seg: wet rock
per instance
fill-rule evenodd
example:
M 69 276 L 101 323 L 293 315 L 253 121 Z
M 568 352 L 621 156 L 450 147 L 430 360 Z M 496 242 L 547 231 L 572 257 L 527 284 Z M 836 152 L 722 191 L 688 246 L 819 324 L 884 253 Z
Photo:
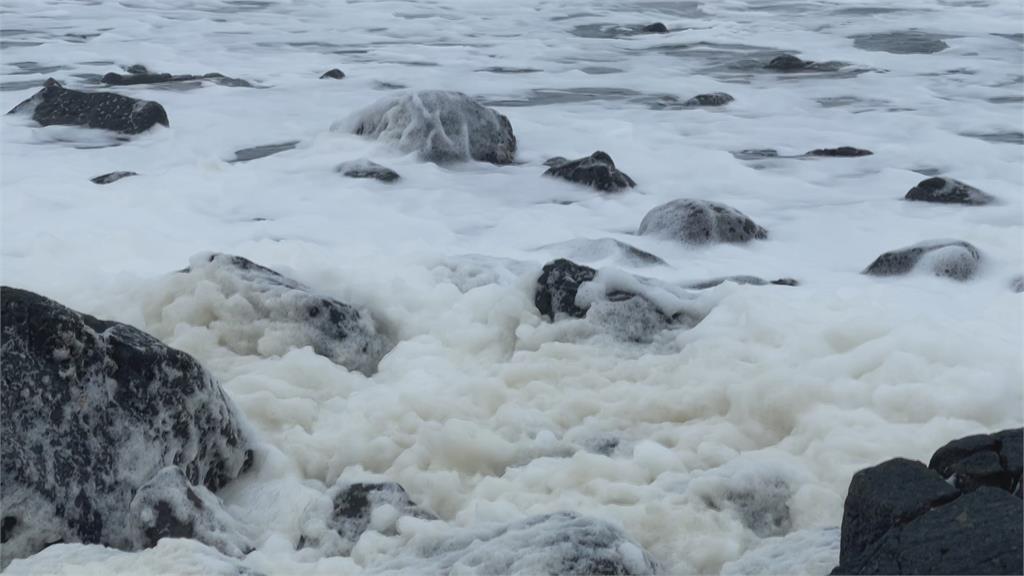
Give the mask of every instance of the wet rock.
M 391 169 L 371 161 L 364 159 L 344 162 L 335 167 L 335 171 L 352 178 L 371 178 L 385 182 L 394 182 L 401 178 L 398 173 Z
M 572 317 L 581 318 L 586 315 L 587 309 L 579 307 L 575 304 L 576 296 L 581 284 L 593 280 L 596 275 L 596 270 L 586 266 L 579 265 L 567 259 L 558 259 L 544 266 L 541 275 L 538 279 L 535 295 L 535 305 L 540 313 L 553 321 L 559 315 L 567 315 Z
M 177 297 L 193 300 L 196 291 L 203 291 L 208 297 L 213 287 L 220 292 L 222 298 L 231 301 L 231 306 L 198 312 L 192 317 L 224 336 L 221 340 L 236 353 L 269 356 L 282 355 L 293 349 L 310 346 L 314 352 L 350 369 L 369 375 L 375 371 L 378 363 L 393 345 L 390 338 L 378 331 L 377 324 L 368 313 L 317 292 L 272 270 L 241 257 L 224 254 L 201 254 L 192 258 L 189 268 L 177 274 Z
M 765 67 L 766 69 L 785 72 L 788 72 L 804 70 L 811 66 L 813 62 L 803 60 L 796 56 L 789 54 L 785 54 L 773 58 Z
M 132 171 L 116 171 L 91 178 L 90 181 L 96 184 L 103 185 L 112 183 L 124 178 L 137 175 L 137 173 Z
M 763 159 L 776 158 L 780 157 L 778 151 L 774 149 L 749 149 L 731 153 L 736 158 L 742 160 L 759 160 Z
M 26 557 L 55 542 L 95 543 L 130 550 L 140 545 L 129 525 L 132 496 L 166 466 L 178 467 L 190 483 L 216 492 L 251 465 L 253 454 L 237 409 L 207 372 L 193 358 L 130 326 L 86 316 L 32 292 L 3 286 L 0 290 L 3 345 L 0 359 L 4 368 L 0 377 L 0 420 L 3 482 L 0 486 L 4 531 L 1 563 L 5 566 L 13 559 Z
M 942 40 L 942 36 L 916 31 L 902 31 L 898 32 L 867 34 L 853 37 L 855 47 L 870 51 L 879 51 L 897 54 L 927 54 L 939 52 L 948 48 L 948 44 Z
M 209 73 L 201 75 L 174 75 L 167 73 L 154 73 L 150 71 L 143 65 L 137 64 L 126 68 L 127 75 L 114 72 L 106 73 L 100 80 L 103 84 L 114 86 L 120 86 L 150 84 L 159 84 L 179 82 L 200 81 L 204 80 L 221 85 L 232 87 L 252 87 L 251 83 L 241 79 L 231 78 L 219 73 Z
M 544 163 L 550 167 L 543 175 L 561 178 L 576 183 L 582 184 L 603 191 L 616 191 L 626 188 L 635 187 L 636 183 L 626 174 L 618 170 L 609 155 L 602 151 L 596 151 L 590 156 L 570 161 L 564 161 L 559 157 L 550 159 Z
M 927 469 L 923 464 L 903 459 L 895 459 L 857 473 L 851 483 L 845 506 L 841 540 L 840 564 L 832 574 L 1020 574 L 1024 568 L 1024 544 L 1022 540 L 1021 499 L 1012 492 L 1019 492 L 1024 429 L 1011 429 L 989 435 L 975 435 L 953 441 L 935 452 Z
M 734 97 L 724 92 L 713 92 L 715 93 L 700 94 L 686 101 L 683 106 L 690 107 L 702 107 L 700 106 L 711 107 L 722 106 L 734 101 Z
M 970 205 L 986 205 L 995 201 L 994 197 L 972 186 L 951 178 L 939 177 L 932 177 L 921 181 L 906 194 L 905 200 L 939 203 L 950 203 Z
M 327 71 L 320 76 L 320 79 L 337 79 L 339 80 L 345 78 L 345 74 L 340 70 L 336 68 Z
M 383 506 L 390 506 L 397 512 L 397 516 L 412 516 L 428 519 L 436 519 L 435 515 L 414 503 L 403 487 L 394 482 L 377 482 L 373 483 L 354 483 L 338 487 L 333 499 L 333 512 L 329 525 L 346 540 L 356 542 L 361 534 L 370 528 L 374 511 Z M 394 535 L 394 523 L 381 533 Z
M 767 239 L 767 231 L 741 212 L 723 204 L 709 201 L 690 199 L 680 199 L 655 207 L 646 214 L 638 229 L 638 235 L 649 235 L 673 239 L 690 244 L 731 243 L 744 243 L 756 239 Z
M 130 506 L 129 527 L 136 540 L 136 548 L 154 547 L 161 538 L 192 538 L 231 556 L 240 557 L 252 550 L 252 544 L 244 534 L 245 529 L 242 524 L 228 514 L 217 497 L 203 487 L 192 485 L 179 467 L 170 466 L 161 470 L 149 481 L 141 487 L 132 499 Z
M 1011 290 L 1017 293 L 1024 293 L 1024 275 L 1020 275 L 1015 277 L 1011 280 L 1010 285 Z
M 666 33 L 670 31 L 662 22 L 657 22 L 646 26 L 642 28 L 642 32 L 651 33 Z
M 604 521 L 568 512 L 531 517 L 514 523 L 486 528 L 474 527 L 441 531 L 424 536 L 410 552 L 415 554 L 414 566 L 410 566 L 410 559 L 404 558 L 386 561 L 375 567 L 385 572 L 413 571 L 418 573 L 447 574 L 473 573 L 480 574 L 528 574 L 542 576 L 654 575 L 659 567 L 650 555 L 618 528 Z
M 235 151 L 235 157 L 227 162 L 231 163 L 247 162 L 249 161 L 262 158 L 296 148 L 300 141 L 295 140 L 274 144 L 263 145 L 242 149 Z
M 754 276 L 741 275 L 718 278 L 694 283 L 687 286 L 687 288 L 701 290 L 711 288 L 722 284 L 726 282 L 731 282 L 743 285 L 753 285 L 757 286 L 766 285 L 795 286 L 800 285 L 797 280 L 790 278 L 783 278 L 770 281 Z
M 967 242 L 951 240 L 932 240 L 882 254 L 862 272 L 865 274 L 883 276 L 903 275 L 916 271 L 928 271 L 937 276 L 963 281 L 970 279 L 977 270 L 982 256 L 977 248 Z
M 354 133 L 393 143 L 403 152 L 417 152 L 423 160 L 439 163 L 474 160 L 498 164 L 509 164 L 515 160 L 516 140 L 509 120 L 494 110 L 480 105 L 468 96 L 459 92 L 437 91 L 421 91 L 385 99 L 360 112 L 347 123 L 337 124 L 331 129 L 347 129 Z
M 59 125 L 70 125 L 109 130 L 125 134 L 138 134 L 158 125 L 169 126 L 166 110 L 157 102 L 140 100 L 117 94 L 101 92 L 84 92 L 67 89 L 52 78 L 47 80 L 41 90 L 12 109 L 9 113 L 30 113 L 33 119 L 42 126 Z
M 871 151 L 847 146 L 837 147 L 839 148 L 816 149 L 809 152 L 805 155 L 811 156 L 826 157 L 860 157 L 874 154 Z

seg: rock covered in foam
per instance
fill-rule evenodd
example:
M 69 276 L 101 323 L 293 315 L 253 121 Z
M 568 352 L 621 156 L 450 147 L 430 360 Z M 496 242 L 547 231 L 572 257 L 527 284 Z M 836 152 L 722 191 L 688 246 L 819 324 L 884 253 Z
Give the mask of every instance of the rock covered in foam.
M 685 107 L 713 107 L 722 106 L 734 101 L 734 97 L 729 94 L 722 92 L 714 92 L 712 93 L 700 94 L 691 98 L 683 103 Z
M 352 178 L 370 178 L 385 182 L 393 182 L 400 179 L 400 175 L 391 169 L 366 159 L 359 159 L 341 163 L 335 169 L 335 171 L 345 176 Z
M 898 458 L 858 472 L 853 478 L 845 504 L 841 540 L 840 564 L 832 574 L 1020 574 L 1024 569 L 1024 532 L 1021 521 L 1021 469 L 1023 429 L 1010 429 L 990 435 L 975 435 L 953 441 L 935 452 L 928 467 L 919 462 Z
M 374 319 L 366 312 L 317 292 L 275 271 L 238 256 L 223 254 L 201 254 L 192 258 L 189 267 L 171 278 L 171 298 L 177 302 L 164 302 L 160 313 L 164 314 L 168 307 L 197 307 L 183 320 L 198 325 L 203 325 L 216 332 L 224 345 L 239 354 L 282 355 L 292 349 L 309 346 L 317 353 L 346 368 L 370 375 L 375 371 L 380 360 L 393 346 L 391 339 L 380 331 Z
M 366 531 L 371 530 L 389 536 L 397 533 L 397 521 L 405 515 L 428 520 L 437 520 L 436 515 L 414 503 L 402 486 L 393 482 L 358 482 L 350 483 L 341 481 L 310 507 L 304 515 L 300 548 L 317 547 L 329 555 L 347 555 Z
M 129 521 L 132 496 L 164 467 L 177 466 L 190 483 L 215 492 L 246 469 L 254 456 L 237 410 L 210 375 L 193 358 L 130 326 L 85 315 L 32 292 L 3 286 L 0 292 L 2 303 L 2 385 L 0 421 L 2 432 L 2 564 L 30 555 L 57 541 L 97 543 L 129 550 L 139 544 Z
M 863 271 L 864 274 L 880 276 L 904 275 L 916 271 L 928 271 L 937 276 L 963 281 L 970 279 L 976 272 L 982 256 L 977 248 L 968 242 L 949 240 L 932 240 L 882 254 Z
M 939 203 L 972 205 L 976 206 L 990 204 L 995 201 L 994 197 L 974 187 L 952 178 L 932 177 L 921 181 L 906 194 L 905 200 Z
M 579 238 L 543 247 L 546 249 L 557 252 L 561 252 L 564 257 L 574 261 L 585 262 L 612 261 L 632 266 L 667 265 L 665 261 L 656 255 L 615 239 L 611 238 L 588 239 L 584 238 Z
M 58 82 L 50 77 L 39 92 L 16 106 L 9 113 L 30 113 L 33 119 L 42 126 L 57 125 L 70 125 L 109 130 L 126 134 L 139 134 L 158 124 L 169 126 L 167 114 L 163 107 L 157 102 L 140 100 L 109 92 L 84 92 L 65 88 Z
M 103 185 L 112 183 L 127 177 L 139 175 L 135 172 L 131 171 L 116 171 L 91 178 L 90 181 L 96 184 Z
M 463 93 L 447 91 L 419 91 L 381 100 L 358 114 L 347 123 L 337 124 L 331 129 L 345 128 L 355 133 L 394 143 L 404 152 L 417 152 L 423 160 L 439 163 L 474 160 L 506 165 L 515 161 L 516 141 L 509 119 L 494 110 L 481 105 Z
M 667 309 L 660 305 L 652 294 L 656 288 L 650 285 L 651 281 L 627 275 L 625 282 L 596 282 L 598 270 L 564 259 L 558 259 L 545 265 L 536 283 L 534 299 L 538 311 L 553 321 L 568 317 L 589 319 L 619 339 L 634 342 L 649 342 L 658 332 L 675 327 L 690 327 L 699 322 L 700 316 L 695 311 Z
M 639 227 L 638 234 L 674 239 L 690 244 L 733 243 L 744 243 L 756 239 L 767 239 L 767 231 L 741 212 L 731 207 L 715 202 L 692 199 L 680 199 L 655 207 L 646 214 Z
M 654 559 L 619 528 L 605 521 L 569 512 L 560 512 L 527 518 L 513 523 L 485 528 L 477 527 L 437 531 L 412 541 L 400 557 L 374 566 L 384 572 L 408 572 L 411 566 L 413 572 L 436 574 L 497 574 L 543 576 L 654 575 L 659 567 Z
M 552 158 L 544 163 L 550 167 L 545 171 L 543 175 L 561 178 L 576 183 L 582 184 L 603 191 L 616 191 L 628 188 L 635 187 L 636 183 L 626 174 L 618 170 L 610 156 L 602 151 L 596 151 L 589 156 L 570 161 L 560 157 Z
M 252 545 L 246 536 L 244 527 L 225 511 L 219 499 L 204 487 L 192 485 L 180 468 L 169 466 L 160 471 L 137 491 L 130 505 L 129 525 L 137 548 L 154 547 L 161 538 L 187 538 L 196 540 L 213 547 L 230 556 L 239 557 L 252 550 Z

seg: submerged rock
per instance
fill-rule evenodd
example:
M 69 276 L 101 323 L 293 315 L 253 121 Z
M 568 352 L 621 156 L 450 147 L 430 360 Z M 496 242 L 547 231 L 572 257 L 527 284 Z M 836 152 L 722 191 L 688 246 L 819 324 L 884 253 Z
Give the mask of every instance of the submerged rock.
M 112 183 L 124 178 L 137 175 L 137 173 L 132 171 L 116 171 L 91 178 L 90 181 L 96 184 L 103 185 Z
M 293 349 L 309 346 L 318 354 L 327 357 L 335 363 L 368 375 L 374 372 L 380 360 L 392 347 L 391 339 L 379 332 L 376 322 L 366 313 L 332 298 L 323 295 L 283 275 L 238 256 L 222 254 L 209 254 L 193 257 L 189 268 L 177 274 L 176 282 L 184 293 L 176 296 L 192 301 L 197 291 L 207 292 L 215 286 L 225 304 L 189 316 L 222 335 L 222 342 L 237 353 L 267 356 L 281 355 Z M 206 298 L 207 306 L 217 306 L 216 302 Z
M 53 78 L 47 80 L 41 90 L 12 109 L 9 113 L 31 113 L 33 119 L 42 126 L 59 125 L 70 125 L 109 130 L 126 134 L 137 134 L 145 131 L 157 124 L 169 126 L 167 115 L 163 107 L 157 102 L 140 100 L 108 92 L 83 92 L 65 88 Z
M 722 106 L 734 101 L 734 97 L 724 92 L 713 92 L 715 93 L 700 94 L 686 101 L 683 105 L 687 107 L 696 107 L 705 106 L 709 107 Z
M 262 158 L 283 152 L 291 150 L 297 147 L 299 141 L 295 140 L 280 143 L 263 145 L 242 149 L 235 151 L 235 157 L 227 162 L 231 163 L 247 162 L 249 161 Z
M 215 492 L 251 466 L 253 454 L 237 410 L 211 376 L 193 358 L 132 327 L 84 315 L 32 292 L 3 286 L 0 292 L 3 346 L 0 397 L 0 424 L 2 442 L 2 565 L 30 555 L 55 542 L 96 543 L 128 550 L 142 545 L 130 523 L 132 497 L 167 465 L 177 467 L 189 483 Z
M 1017 293 L 1024 293 L 1024 275 L 1018 275 L 1011 280 L 1010 285 L 1011 290 Z
M 809 151 L 806 155 L 808 156 L 829 157 L 860 157 L 874 154 L 869 150 L 856 148 L 848 146 L 843 146 L 837 148 L 817 149 Z
M 640 224 L 638 231 L 638 235 L 650 235 L 678 240 L 690 244 L 729 243 L 744 243 L 756 239 L 767 239 L 767 231 L 741 212 L 726 205 L 710 201 L 690 199 L 679 199 L 656 207 L 649 211 Z
M 939 203 L 950 203 L 970 205 L 986 205 L 995 201 L 994 197 L 976 188 L 954 179 L 941 177 L 932 177 L 921 181 L 906 194 L 905 200 Z
M 516 150 L 516 140 L 509 120 L 494 110 L 480 105 L 468 96 L 459 92 L 439 91 L 420 91 L 382 100 L 359 113 L 348 128 L 355 133 L 394 143 L 404 152 L 417 152 L 423 160 L 439 163 L 474 160 L 502 164 L 513 163 Z
M 668 265 L 664 260 L 653 254 L 612 238 L 590 239 L 581 238 L 546 246 L 546 249 L 564 253 L 559 255 L 574 261 L 591 262 L 609 259 L 632 266 Z
M 474 527 L 439 531 L 435 534 L 426 535 L 405 552 L 406 557 L 383 562 L 375 567 L 383 571 L 428 573 L 433 574 L 528 574 L 542 576 L 653 575 L 658 567 L 652 557 L 618 528 L 604 521 L 568 512 L 562 512 L 527 518 L 510 524 L 481 528 Z
M 559 259 L 545 265 L 536 285 L 534 300 L 538 311 L 554 322 L 565 317 L 586 318 L 620 340 L 632 342 L 649 342 L 658 332 L 675 327 L 691 327 L 699 321 L 696 315 L 686 310 L 663 310 L 647 293 L 651 286 L 644 285 L 648 280 L 632 278 L 631 287 L 620 287 L 608 283 L 588 285 L 598 277 L 595 269 L 577 264 L 567 259 Z
M 252 544 L 245 535 L 243 526 L 226 512 L 218 498 L 203 487 L 192 485 L 178 466 L 170 466 L 161 470 L 148 482 L 140 487 L 131 501 L 129 523 L 138 548 L 148 548 L 156 545 L 161 538 L 185 538 L 197 540 L 231 556 L 239 557 L 251 551 Z
M 914 271 L 928 270 L 937 276 L 963 281 L 971 278 L 979 266 L 981 255 L 977 248 L 968 242 L 951 240 L 930 240 L 908 247 L 888 252 L 881 255 L 863 271 L 864 274 L 884 276 L 904 275 Z
M 918 462 L 897 458 L 859 472 L 853 477 L 845 504 L 841 540 L 840 564 L 832 574 L 1020 574 L 1024 569 L 1024 535 L 1021 522 L 1022 508 L 1020 496 L 1022 429 L 1013 429 L 990 435 L 971 436 L 951 442 L 935 453 L 928 468 Z M 1002 474 L 992 474 L 992 468 L 1000 470 Z
M 767 69 L 786 72 L 797 71 L 806 69 L 811 66 L 813 62 L 803 60 L 796 56 L 789 54 L 784 54 L 774 58 L 764 67 Z
M 687 286 L 687 288 L 701 290 L 711 288 L 722 284 L 726 282 L 731 282 L 743 285 L 753 285 L 757 286 L 766 285 L 795 286 L 800 285 L 797 280 L 790 278 L 782 278 L 770 281 L 755 276 L 737 275 L 707 280 L 694 283 Z
M 635 183 L 628 175 L 618 170 L 609 155 L 602 151 L 596 151 L 590 156 L 570 161 L 560 157 L 550 159 L 545 162 L 550 168 L 543 175 L 561 178 L 573 182 L 589 186 L 602 191 L 616 191 L 626 188 L 635 187 Z
M 652 24 L 645 26 L 641 29 L 642 32 L 651 33 L 666 33 L 670 31 L 662 22 L 657 22 Z
M 391 169 L 371 161 L 364 159 L 343 162 L 336 167 L 335 171 L 352 178 L 371 178 L 385 182 L 394 182 L 401 178 L 398 173 Z
M 205 80 L 221 85 L 232 87 L 252 87 L 251 83 L 241 79 L 231 78 L 219 73 L 209 73 L 201 75 L 174 75 L 167 73 L 152 73 L 145 66 L 137 64 L 126 68 L 127 75 L 113 72 L 105 74 L 100 81 L 105 84 L 116 86 L 171 83 L 176 82 L 200 81 Z
M 345 74 L 340 69 L 334 68 L 329 70 L 322 74 L 319 78 L 322 79 L 341 79 L 345 78 Z

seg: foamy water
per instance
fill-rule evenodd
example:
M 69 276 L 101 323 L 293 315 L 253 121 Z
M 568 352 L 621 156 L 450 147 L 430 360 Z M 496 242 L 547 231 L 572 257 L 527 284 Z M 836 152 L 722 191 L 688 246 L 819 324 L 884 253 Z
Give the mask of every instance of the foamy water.
M 609 520 L 647 550 L 667 573 L 825 573 L 836 564 L 843 499 L 853 472 L 893 456 L 925 459 L 943 443 L 962 435 L 1022 425 L 1023 299 L 1008 286 L 1024 269 L 1022 11 L 1019 2 L 845 2 L 411 1 L 197 2 L 181 0 L 83 3 L 7 0 L 2 9 L 2 108 L 11 109 L 51 75 L 72 88 L 96 89 L 89 79 L 134 63 L 177 75 L 216 72 L 252 81 L 258 88 L 134 86 L 117 92 L 163 103 L 171 124 L 112 147 L 109 136 L 67 126 L 40 128 L 24 116 L 2 118 L 2 282 L 36 291 L 84 312 L 133 324 L 194 355 L 213 372 L 247 417 L 261 445 L 256 468 L 219 494 L 258 546 L 239 563 L 262 574 L 429 571 L 409 550 L 477 527 L 565 509 Z M 267 358 L 247 353 L 208 321 L 232 305 L 219 294 L 167 276 L 207 250 L 241 255 L 370 312 L 398 343 L 369 378 L 303 348 Z M 640 266 L 596 250 L 590 265 L 618 268 L 674 285 L 738 274 L 799 279 L 799 287 L 723 285 L 698 293 L 666 290 L 660 297 L 707 314 L 695 328 L 664 332 L 649 344 L 624 344 L 589 320 L 546 321 L 533 305 L 533 287 L 543 262 L 569 254 L 578 238 L 615 238 L 658 255 L 669 265 Z M 519 142 L 519 165 L 465 164 L 441 167 L 329 126 L 396 92 L 384 85 L 464 91 L 509 116 Z M 367 532 L 345 558 L 295 548 L 312 507 L 337 480 L 393 479 L 442 521 L 403 519 L 395 536 Z M 194 542 L 164 540 L 157 548 L 132 554 L 92 546 L 58 545 L 9 566 L 9 573 L 233 573 L 238 563 Z M 712 200 L 738 208 L 770 232 L 767 241 L 697 248 L 634 233 L 648 209 L 679 197 Z M 859 273 L 881 253 L 938 237 L 969 241 L 983 253 L 981 270 L 969 283 L 917 275 L 879 279 Z M 604 149 L 639 186 L 620 194 L 605 194 L 540 175 L 549 156 L 574 158 Z M 905 191 L 933 172 L 958 178 L 1000 199 L 982 207 L 904 202 Z M 844 63 L 837 71 L 781 75 L 741 64 L 785 51 L 813 61 Z M 874 151 L 865 158 L 739 160 L 731 152 L 770 147 L 787 156 L 844 144 Z M 395 185 L 341 177 L 333 167 L 365 156 L 403 175 Z M 869 50 L 883 32 L 922 32 L 916 54 Z M 296 140 L 296 149 L 244 163 L 227 163 L 238 149 Z M 671 33 L 606 38 L 601 24 L 642 25 L 664 21 Z M 737 98 L 725 108 L 681 109 L 671 103 L 718 90 Z M 89 177 L 129 169 L 140 175 L 99 187 Z M 341 81 L 317 79 L 335 66 L 348 76 Z

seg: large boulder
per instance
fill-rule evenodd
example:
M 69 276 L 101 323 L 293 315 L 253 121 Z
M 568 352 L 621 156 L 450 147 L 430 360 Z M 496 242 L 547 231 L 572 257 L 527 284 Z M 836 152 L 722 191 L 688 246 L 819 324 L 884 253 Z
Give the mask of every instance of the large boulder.
M 349 123 L 336 125 L 333 129 L 346 128 L 355 133 L 394 143 L 404 152 L 417 152 L 423 160 L 439 163 L 474 160 L 502 164 L 513 163 L 516 151 L 516 140 L 509 120 L 494 110 L 480 105 L 464 93 L 445 91 L 421 91 L 383 99 L 359 113 Z
M 912 272 L 923 271 L 929 272 L 937 276 L 963 281 L 970 279 L 978 269 L 981 259 L 980 251 L 969 242 L 950 240 L 932 240 L 882 254 L 863 271 L 864 274 L 879 276 L 890 276 L 905 275 Z
M 995 201 L 994 197 L 974 187 L 952 178 L 936 177 L 924 179 L 906 193 L 905 200 L 937 203 L 973 205 L 986 205 Z
M 933 455 L 929 468 L 916 461 L 894 459 L 859 472 L 853 477 L 845 504 L 841 538 L 840 564 L 832 574 L 1021 574 L 1024 569 L 1024 536 L 1020 493 L 1022 429 L 1014 429 L 993 434 L 966 437 L 947 444 Z
M 169 126 L 167 114 L 163 107 L 157 102 L 140 100 L 109 92 L 84 92 L 65 88 L 58 82 L 51 78 L 46 80 L 41 90 L 12 109 L 8 114 L 29 113 L 41 126 L 58 125 L 70 125 L 109 130 L 126 134 L 135 134 L 143 132 L 158 124 Z
M 367 312 L 317 292 L 275 271 L 238 256 L 223 254 L 200 254 L 191 259 L 190 266 L 171 278 L 173 300 L 181 300 L 180 305 L 167 302 L 165 306 L 199 306 L 193 314 L 188 315 L 187 321 L 204 326 L 223 336 L 220 340 L 237 353 L 270 356 L 282 355 L 292 349 L 308 346 L 315 352 L 347 368 L 369 375 L 374 372 L 380 360 L 393 346 L 391 339 L 379 331 L 377 324 Z
M 767 231 L 741 212 L 731 207 L 716 202 L 692 199 L 680 199 L 655 207 L 646 214 L 638 229 L 638 235 L 649 235 L 678 240 L 688 244 L 734 243 L 744 243 L 756 239 L 767 239 Z
M 570 161 L 560 157 L 549 159 L 546 163 L 549 167 L 543 175 L 561 178 L 576 183 L 582 184 L 603 191 L 616 191 L 636 186 L 635 182 L 626 174 L 618 170 L 610 156 L 602 151 L 596 151 L 589 156 Z
M 124 549 L 137 548 L 141 542 L 130 521 L 133 496 L 166 466 L 178 468 L 189 483 L 215 492 L 252 465 L 253 451 L 237 410 L 208 372 L 189 356 L 132 327 L 82 314 L 37 294 L 5 286 L 0 291 L 3 345 L 0 354 L 0 429 L 2 433 L 2 564 L 30 555 L 55 542 L 97 543 Z

